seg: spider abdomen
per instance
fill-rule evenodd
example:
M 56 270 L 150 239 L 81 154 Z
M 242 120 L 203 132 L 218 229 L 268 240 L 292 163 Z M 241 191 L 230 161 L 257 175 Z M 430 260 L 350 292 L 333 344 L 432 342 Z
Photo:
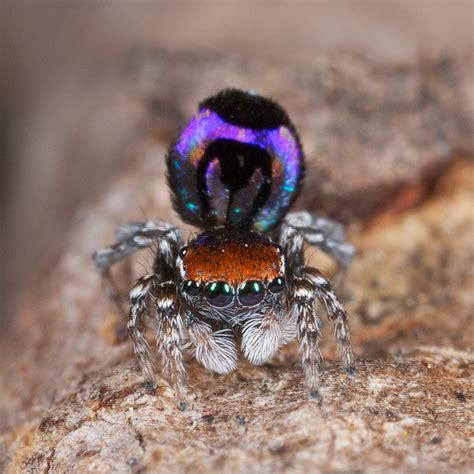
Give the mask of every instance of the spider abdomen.
M 230 89 L 223 91 L 201 103 L 198 114 L 186 125 L 178 139 L 170 148 L 167 159 L 169 185 L 173 196 L 174 207 L 184 221 L 202 228 L 208 228 L 218 225 L 249 225 L 262 232 L 268 231 L 280 222 L 297 196 L 304 173 L 304 159 L 298 136 L 286 112 L 275 102 L 252 93 Z

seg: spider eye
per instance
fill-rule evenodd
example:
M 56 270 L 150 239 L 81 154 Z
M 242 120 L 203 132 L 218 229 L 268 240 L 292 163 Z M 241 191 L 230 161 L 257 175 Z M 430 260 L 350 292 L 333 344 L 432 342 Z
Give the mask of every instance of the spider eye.
M 205 295 L 208 302 L 212 305 L 218 307 L 224 307 L 229 305 L 232 301 L 234 296 L 232 287 L 226 282 L 222 281 L 214 282 L 208 284 L 205 291 Z
M 188 248 L 189 247 L 186 246 L 182 247 L 179 251 L 179 256 L 182 258 L 184 258 L 187 253 L 188 249 Z
M 283 249 L 282 246 L 281 246 L 278 244 L 274 244 L 275 247 L 277 251 L 280 255 L 283 253 Z
M 184 282 L 183 287 L 183 292 L 191 296 L 196 296 L 200 294 L 201 288 L 199 284 L 195 281 L 191 280 L 188 280 Z
M 240 303 L 244 306 L 253 306 L 261 302 L 264 296 L 264 288 L 263 284 L 259 281 L 250 280 L 243 283 L 240 287 L 238 292 L 238 296 Z
M 283 278 L 281 277 L 277 277 L 271 282 L 270 283 L 268 289 L 273 293 L 278 293 L 282 291 L 285 287 L 285 282 Z

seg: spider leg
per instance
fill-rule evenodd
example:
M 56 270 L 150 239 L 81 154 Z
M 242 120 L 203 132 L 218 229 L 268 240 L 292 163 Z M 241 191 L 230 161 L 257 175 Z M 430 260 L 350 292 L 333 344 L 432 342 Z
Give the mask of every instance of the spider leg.
M 302 235 L 304 239 L 310 244 L 318 247 L 333 258 L 342 270 L 350 265 L 355 252 L 355 250 L 353 246 L 345 242 L 344 228 L 340 223 L 328 218 L 319 216 L 315 216 L 305 211 L 289 213 L 282 223 L 281 238 L 287 239 L 296 231 Z
M 132 237 L 136 234 L 140 232 L 149 230 L 151 232 L 157 230 L 162 223 L 157 223 L 151 220 L 149 220 L 144 222 L 140 221 L 131 221 L 123 223 L 118 225 L 114 232 L 116 240 L 119 242 L 123 241 Z
M 118 227 L 115 233 L 117 238 L 117 243 L 105 248 L 97 250 L 93 255 L 93 259 L 99 272 L 104 273 L 113 264 L 141 249 L 150 247 L 161 237 L 170 239 L 170 236 L 174 236 L 174 240 L 179 241 L 179 230 L 164 222 L 156 223 L 152 221 L 144 222 L 132 222 L 124 224 Z
M 233 331 L 231 329 L 225 328 L 214 332 L 211 326 L 191 315 L 188 319 L 188 332 L 191 345 L 195 358 L 199 362 L 207 369 L 212 372 L 223 374 L 230 373 L 236 369 L 238 360 Z
M 334 331 L 338 348 L 341 355 L 341 364 L 345 371 L 350 375 L 355 375 L 354 358 L 352 348 L 350 331 L 347 317 L 347 313 L 341 302 L 339 301 L 331 287 L 330 282 L 317 270 L 310 267 L 306 267 L 303 272 L 305 279 L 311 283 L 314 289 L 316 297 L 324 304 L 328 317 L 334 324 Z
M 180 238 L 179 230 L 164 222 L 156 223 L 152 221 L 144 222 L 131 222 L 120 225 L 115 232 L 117 243 L 108 247 L 100 249 L 92 255 L 97 269 L 101 274 L 108 295 L 119 313 L 123 316 L 123 320 L 127 320 L 127 314 L 123 307 L 124 294 L 112 277 L 110 269 L 113 264 L 131 255 L 138 250 L 158 244 L 158 250 L 154 268 L 155 274 L 160 275 L 160 281 L 165 281 L 171 278 L 174 265 L 173 257 L 177 254 Z
M 156 359 L 150 348 L 145 336 L 145 320 L 148 315 L 156 325 L 156 340 L 158 351 L 161 356 L 164 374 L 169 381 L 174 390 L 178 400 L 178 407 L 183 410 L 186 406 L 185 371 L 182 352 L 183 328 L 182 318 L 179 312 L 179 306 L 175 282 L 175 265 L 181 243 L 179 230 L 164 223 L 157 225 L 149 222 L 140 227 L 137 223 L 127 224 L 119 229 L 119 235 L 126 238 L 116 245 L 117 250 L 125 242 L 134 241 L 134 248 L 130 253 L 146 246 L 156 245 L 156 255 L 153 267 L 154 273 L 139 279 L 130 292 L 130 315 L 127 327 L 138 360 L 148 382 L 154 384 L 156 373 Z
M 157 297 L 157 291 L 158 283 L 156 275 L 152 274 L 139 278 L 130 291 L 130 309 L 129 320 L 127 324 L 127 328 L 129 336 L 132 341 L 134 352 L 139 362 L 140 367 L 145 375 L 146 382 L 154 385 L 156 374 L 156 359 L 145 336 L 146 328 L 145 319 L 148 314 L 148 310 L 152 303 Z
M 172 282 L 166 282 L 160 284 L 157 289 L 156 302 L 156 319 L 157 325 L 156 338 L 158 350 L 161 356 L 164 373 L 175 392 L 180 410 L 186 409 L 187 403 L 185 380 L 186 373 L 183 360 L 183 320 L 181 315 L 178 310 L 179 305 L 177 299 L 176 285 Z
M 318 398 L 319 378 L 319 370 L 322 360 L 322 356 L 319 348 L 320 338 L 320 321 L 316 309 L 315 298 L 321 301 L 325 306 L 329 319 L 333 322 L 338 349 L 341 354 L 341 365 L 349 375 L 355 375 L 354 358 L 352 350 L 350 332 L 345 308 L 339 301 L 332 290 L 328 281 L 315 268 L 306 267 L 301 270 L 301 276 L 294 279 L 292 286 L 292 299 L 290 305 L 290 312 L 297 318 L 297 330 L 302 358 L 302 365 L 309 390 L 312 397 Z
M 302 360 L 302 366 L 308 388 L 310 394 L 310 398 L 318 400 L 320 399 L 319 391 L 320 383 L 319 369 L 323 361 L 323 358 L 320 350 L 321 332 L 320 333 L 321 323 L 316 308 L 314 296 L 314 289 L 310 282 L 302 278 L 294 278 L 292 285 L 292 298 L 290 304 L 290 314 L 296 319 L 297 331 L 297 336 L 300 346 L 300 352 Z
M 128 332 L 133 344 L 134 350 L 146 379 L 146 383 L 154 386 L 156 377 L 156 358 L 150 347 L 145 335 L 146 327 L 145 320 L 147 316 L 152 318 L 156 326 L 156 343 L 161 356 L 164 375 L 174 390 L 178 401 L 178 407 L 183 410 L 186 406 L 185 371 L 182 352 L 183 328 L 182 319 L 177 309 L 176 285 L 172 282 L 159 283 L 156 275 L 152 274 L 141 278 L 136 282 L 130 293 L 131 304 L 129 321 L 127 325 Z M 149 311 L 153 303 L 156 311 Z
M 321 337 L 320 330 L 321 324 L 316 309 L 316 298 L 324 304 L 329 318 L 334 324 L 337 343 L 341 356 L 343 367 L 349 375 L 355 374 L 354 362 L 347 316 L 344 306 L 339 302 L 328 281 L 320 272 L 313 268 L 304 266 L 303 237 L 296 228 L 289 226 L 283 229 L 280 243 L 283 247 L 286 260 L 289 290 L 290 294 L 290 317 L 295 319 L 302 358 L 302 364 L 310 394 L 314 398 L 319 398 L 319 368 L 322 362 L 322 357 L 319 347 Z

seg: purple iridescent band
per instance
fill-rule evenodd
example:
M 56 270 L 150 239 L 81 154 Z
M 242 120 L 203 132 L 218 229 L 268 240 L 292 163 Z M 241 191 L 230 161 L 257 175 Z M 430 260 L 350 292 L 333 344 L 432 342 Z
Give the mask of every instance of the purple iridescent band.
M 272 187 L 270 197 L 262 208 L 255 216 L 255 227 L 261 231 L 265 231 L 272 227 L 281 219 L 291 203 L 291 199 L 297 188 L 301 172 L 301 151 L 297 141 L 291 130 L 284 126 L 269 130 L 255 130 L 230 124 L 221 119 L 216 113 L 208 109 L 202 109 L 186 126 L 175 146 L 170 171 L 175 177 L 177 183 L 189 183 L 189 173 L 196 173 L 196 169 L 209 144 L 218 139 L 227 139 L 258 146 L 267 152 L 272 159 Z M 198 219 L 201 213 L 201 206 L 196 189 L 192 189 L 189 184 L 181 187 L 177 192 L 191 221 Z

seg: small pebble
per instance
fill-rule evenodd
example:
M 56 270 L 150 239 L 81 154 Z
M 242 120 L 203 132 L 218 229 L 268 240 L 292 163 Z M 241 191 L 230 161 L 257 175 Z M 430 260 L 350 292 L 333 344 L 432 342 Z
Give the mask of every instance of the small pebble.
M 214 416 L 210 415 L 203 415 L 201 419 L 207 423 L 209 424 L 213 423 L 214 419 Z
M 463 403 L 466 402 L 466 398 L 465 396 L 462 392 L 459 391 L 455 392 L 455 393 L 457 400 Z
M 241 416 L 236 416 L 235 419 L 237 423 L 241 425 L 245 425 L 246 424 L 246 420 L 245 417 Z

